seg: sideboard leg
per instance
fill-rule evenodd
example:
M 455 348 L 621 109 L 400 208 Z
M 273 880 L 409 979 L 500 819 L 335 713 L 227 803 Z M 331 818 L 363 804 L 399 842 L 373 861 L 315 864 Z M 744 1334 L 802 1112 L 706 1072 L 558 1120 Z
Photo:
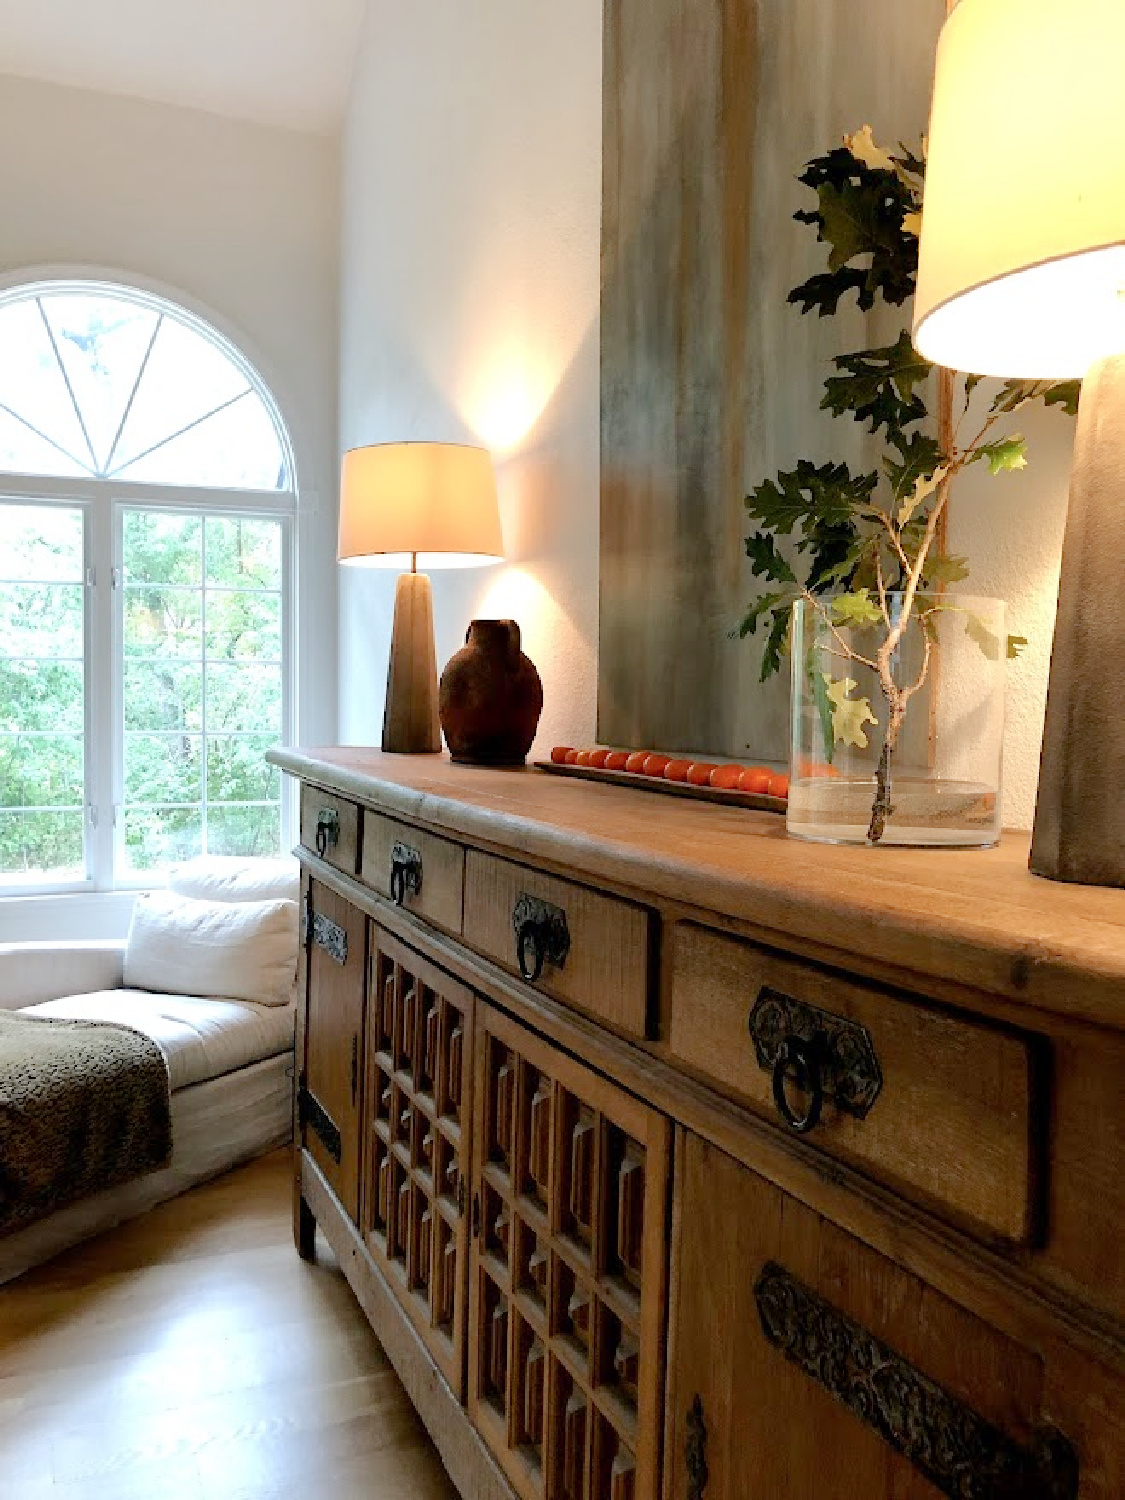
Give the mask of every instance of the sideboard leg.
M 294 1242 L 300 1258 L 311 1262 L 315 1260 L 315 1245 L 316 1221 L 312 1211 L 297 1189 L 294 1194 L 294 1215 L 293 1222 Z

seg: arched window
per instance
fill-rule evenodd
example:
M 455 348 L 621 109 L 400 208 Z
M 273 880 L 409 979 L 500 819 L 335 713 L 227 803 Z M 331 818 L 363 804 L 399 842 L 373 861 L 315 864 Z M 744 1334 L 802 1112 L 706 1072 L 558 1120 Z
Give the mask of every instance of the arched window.
M 296 499 L 290 445 L 272 397 L 247 360 L 214 329 L 180 307 L 145 293 L 100 283 L 45 283 L 0 294 L 0 888 L 98 888 L 150 884 L 164 866 L 198 853 L 276 853 L 289 839 L 279 777 L 263 760 L 268 747 L 288 739 L 292 715 L 292 518 Z

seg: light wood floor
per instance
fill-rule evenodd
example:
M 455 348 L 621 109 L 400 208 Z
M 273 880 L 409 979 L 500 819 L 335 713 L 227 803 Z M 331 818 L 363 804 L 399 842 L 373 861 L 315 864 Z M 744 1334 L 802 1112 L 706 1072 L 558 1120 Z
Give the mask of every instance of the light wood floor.
M 396 1377 L 321 1238 L 316 1266 L 300 1262 L 291 1240 L 288 1154 L 281 1151 L 206 1185 L 0 1289 L 0 1500 L 354 1500 L 458 1500 Z

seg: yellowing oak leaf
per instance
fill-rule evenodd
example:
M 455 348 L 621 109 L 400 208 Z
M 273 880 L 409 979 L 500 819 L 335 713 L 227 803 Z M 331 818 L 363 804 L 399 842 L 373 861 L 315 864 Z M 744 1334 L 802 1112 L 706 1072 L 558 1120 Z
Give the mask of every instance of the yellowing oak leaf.
M 874 142 L 872 128 L 869 124 L 865 124 L 861 129 L 849 135 L 845 133 L 844 144 L 853 156 L 870 168 L 895 172 L 895 164 L 889 153 Z
M 918 479 L 913 493 L 900 507 L 898 514 L 899 526 L 905 526 L 925 499 L 941 485 L 949 471 L 949 465 L 943 464 L 937 467 L 929 478 L 922 477 Z
M 881 611 L 873 601 L 869 589 L 860 589 L 837 595 L 831 602 L 832 622 L 839 626 L 858 628 L 879 623 L 882 619 Z
M 835 680 L 823 673 L 827 689 L 827 694 L 832 706 L 831 710 L 834 740 L 838 744 L 850 745 L 865 750 L 869 743 L 864 725 L 878 723 L 867 697 L 854 698 L 850 697 L 858 685 L 857 680 L 847 677 Z

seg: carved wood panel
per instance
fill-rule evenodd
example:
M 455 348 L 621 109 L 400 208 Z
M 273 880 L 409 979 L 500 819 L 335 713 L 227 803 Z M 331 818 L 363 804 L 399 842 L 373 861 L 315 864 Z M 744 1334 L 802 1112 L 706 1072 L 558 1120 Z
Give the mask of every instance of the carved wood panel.
M 473 997 L 469 991 L 372 923 L 367 1071 L 365 1241 L 399 1295 L 455 1393 L 463 1395 L 467 1293 L 467 1195 L 471 1122 L 461 1108 L 469 1085 L 464 1073 L 473 1023 Z
M 524 1500 L 627 1500 L 655 1494 L 659 1449 L 668 1126 L 662 1118 L 482 1003 L 478 1007 L 472 1268 L 471 1281 L 469 1404 L 474 1418 Z

